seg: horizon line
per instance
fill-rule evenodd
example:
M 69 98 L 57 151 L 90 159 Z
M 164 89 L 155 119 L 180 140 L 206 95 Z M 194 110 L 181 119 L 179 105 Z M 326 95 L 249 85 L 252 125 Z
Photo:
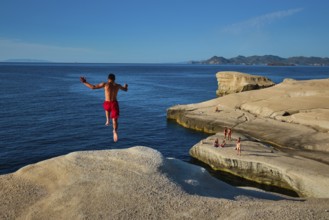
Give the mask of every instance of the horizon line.
M 60 63 L 75 64 L 73 63 L 80 64 L 188 64 L 189 62 L 198 61 L 204 61 L 208 59 L 210 59 L 214 57 L 221 57 L 226 59 L 230 59 L 242 56 L 247 58 L 250 57 L 257 56 L 261 57 L 266 56 L 272 56 L 279 57 L 285 59 L 293 58 L 297 57 L 310 58 L 316 58 L 329 59 L 329 57 L 313 56 L 308 56 L 298 55 L 287 57 L 283 57 L 276 55 L 268 54 L 264 54 L 266 55 L 253 55 L 249 56 L 239 55 L 229 58 L 222 56 L 218 55 L 214 55 L 209 58 L 201 60 L 190 60 L 186 61 L 168 62 L 93 62 L 73 61 L 52 61 L 48 60 L 23 58 L 24 59 L 12 59 L 0 60 L 0 63 L 51 63 Z

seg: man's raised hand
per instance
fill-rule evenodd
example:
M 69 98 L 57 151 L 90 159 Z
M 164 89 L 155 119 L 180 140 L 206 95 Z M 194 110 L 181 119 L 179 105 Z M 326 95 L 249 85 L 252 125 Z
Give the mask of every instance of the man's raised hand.
M 86 81 L 86 78 L 84 77 L 80 77 L 80 81 L 83 83 L 87 82 Z

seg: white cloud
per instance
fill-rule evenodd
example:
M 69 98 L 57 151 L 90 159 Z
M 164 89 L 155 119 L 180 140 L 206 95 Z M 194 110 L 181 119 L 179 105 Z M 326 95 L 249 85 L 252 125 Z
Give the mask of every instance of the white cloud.
M 230 25 L 222 29 L 223 32 L 228 33 L 238 34 L 246 30 L 252 30 L 261 28 L 277 20 L 279 20 L 285 17 L 291 16 L 302 11 L 304 9 L 300 8 L 295 8 L 297 9 L 293 9 L 282 11 L 278 11 L 270 13 L 256 17 L 237 23 Z

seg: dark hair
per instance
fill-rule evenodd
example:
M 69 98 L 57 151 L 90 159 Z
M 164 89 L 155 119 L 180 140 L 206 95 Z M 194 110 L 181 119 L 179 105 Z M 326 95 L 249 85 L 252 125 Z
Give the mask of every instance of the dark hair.
M 114 81 L 115 81 L 115 75 L 112 73 L 111 72 L 108 76 L 108 79 Z

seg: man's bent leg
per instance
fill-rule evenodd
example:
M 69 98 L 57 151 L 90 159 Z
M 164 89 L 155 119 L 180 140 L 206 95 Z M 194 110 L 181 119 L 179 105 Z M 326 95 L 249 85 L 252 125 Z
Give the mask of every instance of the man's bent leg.
M 118 140 L 118 136 L 117 132 L 118 126 L 118 119 L 117 118 L 113 118 L 112 120 L 113 124 L 113 138 L 114 142 L 117 142 Z

